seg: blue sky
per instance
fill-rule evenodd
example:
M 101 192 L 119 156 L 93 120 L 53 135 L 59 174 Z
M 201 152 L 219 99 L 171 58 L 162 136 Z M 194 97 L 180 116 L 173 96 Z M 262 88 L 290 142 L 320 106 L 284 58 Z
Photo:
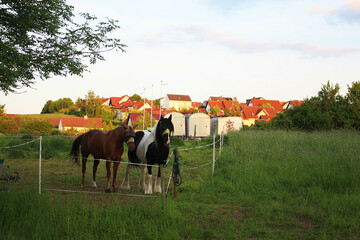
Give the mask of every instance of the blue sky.
M 114 35 L 122 40 L 127 46 L 126 53 L 112 52 L 104 54 L 106 61 L 91 65 L 82 78 L 77 76 L 57 77 L 44 81 L 38 80 L 32 89 L 22 89 L 26 93 L 18 94 L 0 95 L 0 104 L 6 104 L 6 113 L 39 113 L 47 100 L 56 100 L 63 97 L 69 97 L 75 101 L 79 97 L 84 97 L 88 90 L 92 90 L 101 97 L 106 97 L 139 94 L 156 98 L 167 93 L 172 94 L 188 94 L 193 101 L 204 101 L 210 96 L 236 97 L 242 102 L 254 96 L 284 101 L 315 96 L 323 84 L 329 80 L 340 85 L 342 94 L 347 93 L 347 86 L 356 81 L 360 81 L 360 0 L 241 0 L 185 0 L 181 1 L 159 0 L 148 1 L 142 0 L 133 1 L 113 0 L 72 0 L 67 3 L 74 6 L 76 12 L 89 12 L 102 19 L 107 17 L 119 20 L 120 29 Z M 160 89 L 161 80 L 166 85 Z

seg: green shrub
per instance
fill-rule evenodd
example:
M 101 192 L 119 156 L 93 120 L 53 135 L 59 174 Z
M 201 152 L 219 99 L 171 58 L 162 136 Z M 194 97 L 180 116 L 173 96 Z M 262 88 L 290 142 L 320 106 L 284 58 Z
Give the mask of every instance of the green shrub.
M 9 140 L 7 146 L 4 150 L 5 153 L 8 158 L 12 158 L 16 159 L 23 158 L 34 158 L 38 157 L 39 151 L 39 142 L 37 141 L 33 141 L 35 142 L 27 143 L 35 139 L 33 136 L 29 135 L 25 135 L 20 138 L 14 138 Z
M 13 134 L 18 132 L 19 130 L 19 126 L 16 122 L 6 117 L 2 116 L 0 118 L 0 133 L 5 134 Z
M 171 145 L 176 146 L 184 146 L 184 142 L 181 138 L 177 136 L 173 136 L 172 138 L 171 136 Z
M 28 133 L 45 134 L 50 134 L 53 129 L 53 125 L 48 120 L 44 120 L 32 119 L 32 120 L 25 123 L 22 127 L 24 131 Z
M 62 133 L 60 131 L 56 129 L 56 130 L 51 131 L 50 135 L 59 135 Z

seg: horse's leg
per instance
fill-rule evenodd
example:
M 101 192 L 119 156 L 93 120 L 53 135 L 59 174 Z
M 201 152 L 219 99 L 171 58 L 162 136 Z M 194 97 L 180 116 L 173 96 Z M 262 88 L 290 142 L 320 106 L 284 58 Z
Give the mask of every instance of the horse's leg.
M 82 154 L 82 185 L 84 189 L 85 187 L 85 180 L 86 164 L 88 155 L 86 154 Z
M 148 180 L 147 184 L 145 188 L 145 194 L 152 194 L 152 167 L 150 166 L 146 167 L 148 168 Z
M 126 169 L 126 173 L 123 181 L 121 185 L 121 189 L 126 190 L 130 190 L 129 177 L 130 173 L 132 169 L 132 165 L 128 163 Z
M 111 193 L 110 186 L 109 181 L 110 183 L 111 171 L 111 160 L 107 159 L 106 161 L 107 177 L 107 183 L 105 191 L 107 193 Z
M 161 172 L 160 167 L 159 165 L 158 171 L 158 175 L 156 179 L 155 180 L 154 192 L 157 193 L 161 193 L 161 186 L 162 188 L 161 183 Z
M 114 193 L 115 192 L 119 191 L 118 190 L 116 186 L 116 180 L 118 167 L 120 163 L 120 161 L 121 159 L 117 161 L 114 161 L 113 166 L 113 181 L 112 185 Z
M 100 160 L 96 159 L 94 159 L 93 170 L 93 179 L 92 184 L 93 188 L 97 188 L 96 180 L 96 176 L 97 168 L 99 164 Z
M 143 190 L 145 190 L 145 182 L 146 168 L 145 166 L 141 166 L 141 175 L 138 186 Z

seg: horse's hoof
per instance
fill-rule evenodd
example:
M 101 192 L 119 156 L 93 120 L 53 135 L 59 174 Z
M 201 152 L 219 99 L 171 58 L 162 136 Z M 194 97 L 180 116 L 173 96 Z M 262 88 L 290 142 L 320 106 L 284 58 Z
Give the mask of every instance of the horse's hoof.
M 121 185 L 120 189 L 121 187 L 121 190 L 125 190 L 126 191 L 130 190 L 130 185 Z
M 106 194 L 107 193 L 111 193 L 111 189 L 105 189 Z
M 118 188 L 113 188 L 113 192 L 115 193 L 118 192 Z

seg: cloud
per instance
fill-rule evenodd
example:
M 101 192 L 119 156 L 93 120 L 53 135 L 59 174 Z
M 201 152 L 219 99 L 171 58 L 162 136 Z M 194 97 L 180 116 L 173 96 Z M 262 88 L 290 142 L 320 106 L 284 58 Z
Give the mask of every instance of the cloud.
M 293 51 L 301 53 L 306 55 L 310 57 L 340 57 L 348 54 L 360 52 L 360 48 L 337 47 L 329 46 L 319 46 L 310 44 L 296 43 L 263 42 L 255 42 L 237 38 L 233 38 L 230 34 L 219 32 L 211 31 L 205 27 L 201 26 L 192 26 L 188 27 L 173 27 L 168 30 L 178 33 L 175 33 L 182 36 L 187 35 L 189 36 L 182 38 L 184 39 L 196 41 L 212 42 L 236 52 L 241 53 L 257 53 L 271 51 L 275 50 L 282 51 Z
M 360 0 L 350 0 L 345 3 L 344 4 L 327 9 L 316 7 L 311 7 L 309 11 L 313 14 L 319 14 L 327 18 L 332 19 L 330 20 L 335 19 L 348 22 L 351 23 L 360 23 Z

